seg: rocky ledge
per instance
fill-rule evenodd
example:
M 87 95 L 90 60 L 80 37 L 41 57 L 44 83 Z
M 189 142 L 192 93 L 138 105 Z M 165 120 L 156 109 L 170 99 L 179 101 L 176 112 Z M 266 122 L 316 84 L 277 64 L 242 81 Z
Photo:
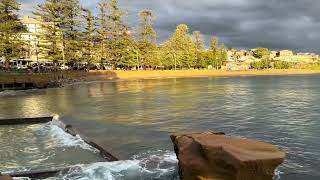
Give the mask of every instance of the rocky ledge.
M 285 157 L 285 153 L 281 152 L 277 147 L 273 145 L 252 140 L 235 137 L 227 136 L 222 133 L 193 133 L 195 134 L 177 135 L 172 135 L 171 138 L 173 142 L 179 163 L 180 176 L 182 180 L 200 180 L 204 179 L 215 180 L 272 180 L 275 170 L 283 161 Z
M 9 176 L 1 176 L 0 174 L 0 180 L 13 180 L 13 178 Z

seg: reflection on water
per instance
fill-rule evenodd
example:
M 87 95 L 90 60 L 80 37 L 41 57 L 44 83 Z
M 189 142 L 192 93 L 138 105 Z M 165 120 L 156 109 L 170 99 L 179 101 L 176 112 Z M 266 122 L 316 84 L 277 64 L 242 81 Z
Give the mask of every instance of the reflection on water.
M 229 134 L 258 139 L 278 145 L 287 152 L 287 158 L 285 164 L 279 169 L 283 173 L 280 179 L 294 179 L 315 180 L 320 178 L 320 138 L 318 134 L 320 126 L 319 118 L 320 112 L 320 75 L 304 75 L 302 76 L 280 76 L 196 78 L 152 80 L 121 82 L 79 84 L 58 89 L 49 89 L 42 94 L 32 92 L 26 96 L 0 96 L 0 118 L 10 118 L 18 116 L 41 116 L 55 114 L 59 114 L 63 120 L 70 122 L 83 131 L 87 135 L 108 147 L 109 151 L 123 159 L 130 159 L 135 155 L 150 151 L 163 150 L 168 150 L 172 152 L 172 146 L 168 136 L 172 133 L 179 132 L 202 131 L 210 130 L 215 131 L 223 131 Z

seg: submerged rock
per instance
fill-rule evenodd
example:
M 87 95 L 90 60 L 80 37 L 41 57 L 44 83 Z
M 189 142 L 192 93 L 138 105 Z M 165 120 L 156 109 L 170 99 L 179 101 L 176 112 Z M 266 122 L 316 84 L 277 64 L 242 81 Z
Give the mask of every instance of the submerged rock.
M 276 146 L 252 140 L 227 136 L 222 133 L 196 133 L 198 134 L 178 135 L 172 135 L 171 138 L 174 144 L 176 154 L 179 161 L 179 171 L 181 179 L 186 180 L 206 179 L 215 180 L 272 180 L 276 167 L 282 163 L 286 153 L 281 152 Z

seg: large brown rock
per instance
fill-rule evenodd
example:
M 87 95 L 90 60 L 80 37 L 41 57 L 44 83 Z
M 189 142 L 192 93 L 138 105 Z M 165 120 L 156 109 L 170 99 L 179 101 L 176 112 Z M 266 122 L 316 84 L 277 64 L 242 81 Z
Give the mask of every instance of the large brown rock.
M 1 176 L 0 174 L 0 180 L 14 180 L 9 176 Z
M 211 180 L 272 180 L 276 167 L 282 163 L 286 153 L 281 152 L 276 146 L 252 140 L 235 137 L 226 136 L 222 134 L 206 133 L 194 133 L 196 134 L 182 135 L 172 135 L 171 138 L 174 144 L 176 154 L 179 161 L 180 177 L 184 180 L 210 179 Z

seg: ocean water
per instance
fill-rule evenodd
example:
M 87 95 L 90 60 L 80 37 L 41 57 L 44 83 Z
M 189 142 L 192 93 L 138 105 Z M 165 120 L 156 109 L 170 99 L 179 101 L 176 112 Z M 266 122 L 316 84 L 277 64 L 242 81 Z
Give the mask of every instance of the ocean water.
M 290 76 L 256 76 L 162 79 L 114 82 L 99 82 L 73 85 L 55 89 L 9 92 L 0 92 L 0 118 L 28 117 L 43 116 L 58 114 L 61 120 L 74 126 L 90 138 L 103 145 L 109 152 L 123 160 L 115 163 L 109 163 L 97 161 L 91 162 L 73 162 L 74 166 L 69 173 L 60 175 L 57 179 L 177 179 L 177 163 L 169 136 L 174 133 L 198 131 L 221 131 L 227 134 L 255 139 L 274 144 L 287 153 L 286 161 L 276 172 L 276 179 L 320 180 L 320 138 L 319 134 L 320 124 L 320 75 L 292 75 Z M 59 164 L 58 159 L 51 159 L 48 163 Z M 79 156 L 78 161 L 86 156 Z M 17 144 L 16 149 L 23 148 Z M 2 166 L 1 168 L 11 168 L 8 166 Z M 20 166 L 24 166 L 23 162 Z
M 82 163 L 90 163 L 103 161 L 103 158 L 99 156 L 98 150 L 88 145 L 78 136 L 75 137 L 65 132 L 54 122 L 44 124 L 28 125 L 0 126 L 0 142 L 1 146 L 0 153 L 0 172 L 5 173 L 22 172 L 36 170 L 48 170 L 52 168 L 63 168 Z M 77 158 L 78 156 L 87 157 L 82 159 Z

